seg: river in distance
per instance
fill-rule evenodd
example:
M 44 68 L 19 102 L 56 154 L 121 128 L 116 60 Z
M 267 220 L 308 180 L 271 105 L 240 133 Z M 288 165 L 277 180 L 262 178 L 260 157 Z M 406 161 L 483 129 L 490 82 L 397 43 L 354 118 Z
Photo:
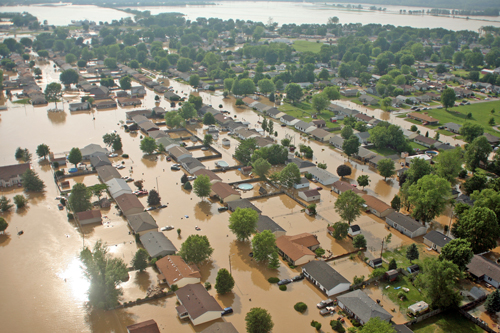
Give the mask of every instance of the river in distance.
M 418 28 L 443 28 L 453 30 L 471 30 L 476 31 L 482 26 L 490 25 L 500 27 L 500 17 L 476 17 L 468 19 L 461 17 L 443 17 L 439 16 L 400 14 L 400 9 L 413 10 L 427 10 L 426 8 L 395 6 L 384 6 L 387 11 L 368 11 L 369 5 L 364 5 L 365 10 L 349 10 L 318 3 L 292 2 L 238 1 L 225 1 L 210 5 L 162 6 L 133 7 L 137 10 L 149 10 L 153 14 L 169 12 L 179 12 L 185 15 L 187 19 L 194 20 L 199 17 L 258 21 L 267 23 L 270 17 L 279 24 L 298 24 L 327 23 L 328 18 L 335 16 L 339 17 L 340 23 L 385 24 L 391 24 L 397 26 L 410 26 Z M 38 17 L 39 21 L 47 20 L 50 25 L 68 25 L 73 20 L 85 20 L 109 22 L 133 15 L 122 11 L 109 8 L 101 8 L 94 6 L 86 6 L 66 4 L 52 6 L 41 5 L 21 6 L 2 6 L 2 12 L 28 12 Z

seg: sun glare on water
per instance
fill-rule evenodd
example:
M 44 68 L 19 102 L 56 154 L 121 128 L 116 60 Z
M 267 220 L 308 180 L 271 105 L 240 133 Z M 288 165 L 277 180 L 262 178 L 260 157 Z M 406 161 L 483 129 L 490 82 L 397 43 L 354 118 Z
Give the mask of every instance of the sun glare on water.
M 59 273 L 58 277 L 64 280 L 69 286 L 71 290 L 73 297 L 78 301 L 84 302 L 88 301 L 88 297 L 87 292 L 90 286 L 90 282 L 85 278 L 83 269 L 81 268 L 82 262 L 78 258 L 74 258 L 68 265 L 65 271 Z

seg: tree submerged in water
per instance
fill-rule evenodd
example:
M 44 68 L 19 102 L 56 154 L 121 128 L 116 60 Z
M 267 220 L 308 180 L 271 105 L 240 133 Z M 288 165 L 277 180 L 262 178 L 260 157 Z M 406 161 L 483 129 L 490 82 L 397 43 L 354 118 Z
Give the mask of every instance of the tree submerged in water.
M 108 252 L 107 245 L 99 239 L 95 244 L 92 250 L 86 246 L 80 253 L 80 259 L 83 263 L 84 273 L 85 277 L 90 281 L 90 286 L 88 292 L 89 302 L 92 307 L 100 309 L 108 309 L 117 305 L 119 297 L 122 293 L 118 283 L 128 278 L 128 272 L 127 267 L 123 260 L 119 258 L 113 258 Z

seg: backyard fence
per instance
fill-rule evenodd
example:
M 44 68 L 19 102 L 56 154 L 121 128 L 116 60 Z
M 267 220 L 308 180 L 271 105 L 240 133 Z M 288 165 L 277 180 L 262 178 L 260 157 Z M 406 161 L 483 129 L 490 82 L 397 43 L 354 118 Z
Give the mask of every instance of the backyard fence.
M 460 314 L 468 320 L 472 322 L 484 330 L 489 333 L 496 333 L 499 331 L 496 331 L 491 328 L 483 321 L 473 316 L 464 310 L 460 309 L 459 312 Z
M 412 320 L 406 323 L 405 325 L 409 327 L 424 320 L 434 316 L 441 313 L 444 310 L 440 309 L 436 309 L 436 310 L 431 311 L 419 316 Z

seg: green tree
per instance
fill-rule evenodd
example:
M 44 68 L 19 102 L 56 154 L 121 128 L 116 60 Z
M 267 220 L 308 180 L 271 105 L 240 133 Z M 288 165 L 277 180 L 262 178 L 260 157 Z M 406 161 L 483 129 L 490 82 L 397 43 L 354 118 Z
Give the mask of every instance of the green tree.
M 435 172 L 438 176 L 447 180 L 453 185 L 457 183 L 457 178 L 459 174 L 462 169 L 463 158 L 462 157 L 462 150 L 459 146 L 454 149 L 444 151 L 440 151 L 439 155 L 434 158 L 435 164 Z
M 412 261 L 418 259 L 419 257 L 419 253 L 418 248 L 415 243 L 411 243 L 406 250 L 406 257 L 412 264 Z
M 131 260 L 131 264 L 134 270 L 138 270 L 141 272 L 147 268 L 148 266 L 148 261 L 149 256 L 148 252 L 144 249 L 140 248 L 141 249 L 138 249 L 132 261 Z
M 395 173 L 395 166 L 394 162 L 390 159 L 387 158 L 385 159 L 380 160 L 377 166 L 377 170 L 379 171 L 380 175 L 384 177 L 384 181 L 388 178 L 386 177 L 392 177 Z
M 80 163 L 82 160 L 82 155 L 80 149 L 76 147 L 73 147 L 70 151 L 67 159 L 68 159 L 69 162 L 75 165 L 75 169 L 77 167 L 78 163 Z
M 359 175 L 357 179 L 358 185 L 363 187 L 363 191 L 366 185 L 367 186 L 368 186 L 371 180 L 370 180 L 368 175 Z
M 200 96 L 190 95 L 189 94 L 188 102 L 192 104 L 194 104 L 193 105 L 197 111 L 199 111 L 203 104 L 202 98 Z
M 349 223 L 337 222 L 331 227 L 334 229 L 332 234 L 335 239 L 339 241 L 347 237 L 349 229 Z
M 291 83 L 286 86 L 285 91 L 287 98 L 293 102 L 291 103 L 295 103 L 298 101 L 302 98 L 303 94 L 302 88 L 298 84 L 294 83 Z
M 401 201 L 400 197 L 396 194 L 393 198 L 391 202 L 391 207 L 395 210 L 399 212 L 399 211 L 401 207 Z
M 4 196 L 1 196 L 0 199 L 0 210 L 3 212 L 5 212 L 11 209 L 14 205 L 9 203 L 12 201 Z
M 233 278 L 231 274 L 225 268 L 221 268 L 218 272 L 216 279 L 216 281 L 215 288 L 218 294 L 225 294 L 229 292 L 233 289 L 235 283 Z
M 61 92 L 61 86 L 58 82 L 53 82 L 47 85 L 44 93 L 45 95 L 45 99 L 49 102 L 55 102 L 56 110 L 57 108 L 57 102 L 62 95 Z
M 36 153 L 40 159 L 42 156 L 45 160 L 47 158 L 45 157 L 49 154 L 50 150 L 48 145 L 44 144 L 41 144 L 37 146 Z
M 343 142 L 342 149 L 344 152 L 348 157 L 348 158 L 353 155 L 358 153 L 360 145 L 359 138 L 353 135 Z
M 179 112 L 179 113 L 183 118 L 187 120 L 188 119 L 193 118 L 195 117 L 197 113 L 195 108 L 193 104 L 189 102 L 185 102 L 182 106 Z
M 172 112 L 167 112 L 164 117 L 166 122 L 167 127 L 176 128 L 182 127 L 185 125 L 185 121 L 183 117 L 177 112 L 171 111 Z
M 387 97 L 382 100 L 382 104 L 385 108 L 387 112 L 388 108 L 392 105 L 392 99 L 391 97 Z
M 388 269 L 390 270 L 397 269 L 397 264 L 395 259 L 394 258 L 389 262 Z
M 427 175 L 420 179 L 417 183 L 410 186 L 408 190 L 408 201 L 413 205 L 412 216 L 416 219 L 425 222 L 429 222 L 434 218 L 442 213 L 444 210 L 448 201 L 447 197 L 450 195 L 450 184 L 447 180 L 435 175 Z
M 208 146 L 210 146 L 213 142 L 213 138 L 211 134 L 205 134 L 203 142 L 203 145 Z
M 456 99 L 456 95 L 454 90 L 450 88 L 445 88 L 441 94 L 441 102 L 443 106 L 447 110 L 454 105 Z
M 353 130 L 351 126 L 347 125 L 343 127 L 341 131 L 341 135 L 343 138 L 347 140 L 348 139 L 353 135 Z
M 365 201 L 364 199 L 359 196 L 353 191 L 346 191 L 340 194 L 335 204 L 335 210 L 339 215 L 343 221 L 347 222 L 349 225 L 358 218 L 361 214 L 361 210 Z
M 143 138 L 140 143 L 140 149 L 146 154 L 152 154 L 157 149 L 157 145 L 155 139 L 151 137 L 147 136 Z
M 271 167 L 271 164 L 266 160 L 262 158 L 258 159 L 252 163 L 253 169 L 253 173 L 254 173 L 260 177 L 266 179 L 269 171 Z
M 208 197 L 210 195 L 211 187 L 210 179 L 208 176 L 204 175 L 200 175 L 194 180 L 193 185 L 194 193 L 203 200 L 204 197 Z
M 178 254 L 182 257 L 182 259 L 188 263 L 198 264 L 208 259 L 213 253 L 213 249 L 210 245 L 208 238 L 204 235 L 190 235 L 182 245 L 180 250 Z
M 72 84 L 77 84 L 79 79 L 79 75 L 75 70 L 71 69 L 67 69 L 60 74 L 60 80 L 63 84 L 68 86 Z
M 358 332 L 361 333 L 396 333 L 396 331 L 392 325 L 392 324 L 386 321 L 381 320 L 379 317 L 373 317 L 365 323 Z
M 351 175 L 352 171 L 352 170 L 348 165 L 342 164 L 338 166 L 337 170 L 337 174 L 342 178 L 345 176 Z
M 328 106 L 330 102 L 326 94 L 320 93 L 319 94 L 315 94 L 312 98 L 312 104 L 314 109 L 319 113 Z
M 466 121 L 460 129 L 460 136 L 461 134 L 464 138 L 464 142 L 465 141 L 469 143 L 473 142 L 476 138 L 484 134 L 484 129 L 481 125 L 473 123 Z
M 248 165 L 251 162 L 253 153 L 257 147 L 256 142 L 254 138 L 252 138 L 241 141 L 239 145 L 235 150 L 235 156 L 234 156 L 240 163 L 244 165 Z
M 359 249 L 360 248 L 366 248 L 367 244 L 367 242 L 364 236 L 364 235 L 359 234 L 361 235 L 356 235 L 353 239 L 353 245 L 354 247 Z
M 3 234 L 5 230 L 6 230 L 8 226 L 8 222 L 2 217 L 0 217 L 0 233 L 2 233 Z
M 195 74 L 194 74 L 190 76 L 189 80 L 189 84 L 193 87 L 195 88 L 199 86 L 200 79 L 199 75 Z
M 279 180 L 281 184 L 282 185 L 288 188 L 291 188 L 296 184 L 300 182 L 301 176 L 300 171 L 298 167 L 295 163 L 289 163 L 279 174 Z
M 492 148 L 485 136 L 481 136 L 473 140 L 467 147 L 465 154 L 465 160 L 467 168 L 473 173 L 479 166 L 481 162 L 487 165 L 488 163 L 488 157 L 492 150 Z
M 208 113 L 208 112 L 204 115 L 203 120 L 203 124 L 206 125 L 211 125 L 215 124 L 215 119 L 212 113 Z
M 467 240 L 458 238 L 460 239 L 453 239 L 442 248 L 439 258 L 441 260 L 447 260 L 452 262 L 459 267 L 460 271 L 465 271 L 466 267 L 470 262 L 474 255 L 472 250 L 471 245 Z
M 246 325 L 246 329 L 248 333 L 267 333 L 271 332 L 274 326 L 271 315 L 265 309 L 259 308 L 252 308 L 245 316 Z
M 474 253 L 482 253 L 491 250 L 497 246 L 496 240 L 500 235 L 500 231 L 498 227 L 497 217 L 493 210 L 486 207 L 474 207 L 466 211 L 461 214 L 457 222 L 455 222 L 452 228 L 452 232 L 454 236 L 465 240 L 469 242 Z
M 120 88 L 124 90 L 130 89 L 131 87 L 131 78 L 128 76 L 124 76 L 119 80 Z
M 40 179 L 37 173 L 31 169 L 27 169 L 21 176 L 21 182 L 23 186 L 25 191 L 34 192 L 42 192 L 46 186 L 45 186 L 44 182 Z
M 242 94 L 246 95 L 254 93 L 256 89 L 255 84 L 253 80 L 248 78 L 247 78 L 239 80 L 239 84 L 241 89 Z
M 264 117 L 261 125 L 262 130 L 265 132 L 267 131 L 267 124 L 268 126 L 267 118 Z
M 457 287 L 458 282 L 462 275 L 458 267 L 458 266 L 447 260 L 440 260 L 433 258 L 428 258 L 423 265 L 423 274 L 418 275 L 424 288 L 422 288 L 430 301 L 430 306 L 434 308 L 448 308 L 457 306 L 462 298 Z
M 261 79 L 263 80 L 259 80 L 257 84 L 261 93 L 268 95 L 271 93 L 275 92 L 276 90 L 275 84 L 271 81 L 273 80 L 265 79 Z
M 252 240 L 253 258 L 258 262 L 267 262 L 270 269 L 276 269 L 279 267 L 278 250 L 276 246 L 276 237 L 270 230 L 265 230 L 260 233 L 258 233 L 254 236 Z
M 490 294 L 489 294 L 484 305 L 487 312 L 491 314 L 495 314 L 500 311 L 500 290 L 496 289 Z
M 229 219 L 229 228 L 236 236 L 239 241 L 247 241 L 256 230 L 256 226 L 259 219 L 259 214 L 254 210 L 250 208 L 240 208 L 238 207 L 235 212 L 232 213 Z
M 323 93 L 327 96 L 329 100 L 336 100 L 340 99 L 341 96 L 338 88 L 334 86 L 329 86 L 324 88 Z
M 19 209 L 24 208 L 28 201 L 23 195 L 17 195 L 13 197 L 14 204 L 16 205 L 17 209 Z
M 80 253 L 80 258 L 84 267 L 84 275 L 90 282 L 90 286 L 88 292 L 89 302 L 92 307 L 100 309 L 108 309 L 117 305 L 119 296 L 123 293 L 119 287 L 120 282 L 126 279 L 128 272 L 126 264 L 119 258 L 112 258 L 108 251 L 107 245 L 98 240 L 91 251 L 87 246 Z
M 153 189 L 149 191 L 147 201 L 148 205 L 152 206 L 159 205 L 161 202 L 161 198 L 156 190 Z
M 87 188 L 85 184 L 81 183 L 76 183 L 72 189 L 68 200 L 69 204 L 69 208 L 75 213 L 84 211 L 89 210 L 92 206 L 90 199 L 92 195 L 90 191 Z

